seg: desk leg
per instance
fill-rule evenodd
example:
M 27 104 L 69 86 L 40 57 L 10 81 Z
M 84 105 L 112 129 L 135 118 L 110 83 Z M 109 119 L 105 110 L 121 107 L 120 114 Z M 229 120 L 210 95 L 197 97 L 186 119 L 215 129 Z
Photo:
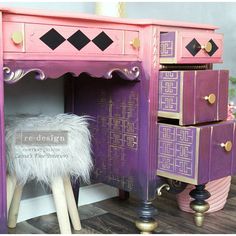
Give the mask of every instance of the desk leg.
M 153 218 L 156 213 L 157 213 L 157 209 L 152 205 L 152 202 L 144 201 L 138 212 L 139 218 L 140 219 L 135 222 L 137 228 L 141 231 L 141 234 L 150 234 L 156 229 L 158 225 L 157 221 Z
M 190 196 L 195 199 L 190 204 L 191 209 L 195 211 L 194 218 L 195 224 L 200 227 L 203 225 L 204 220 L 204 216 L 205 212 L 209 209 L 209 205 L 205 200 L 209 198 L 210 197 L 210 193 L 205 189 L 205 185 L 196 185 L 196 188 L 189 193 Z

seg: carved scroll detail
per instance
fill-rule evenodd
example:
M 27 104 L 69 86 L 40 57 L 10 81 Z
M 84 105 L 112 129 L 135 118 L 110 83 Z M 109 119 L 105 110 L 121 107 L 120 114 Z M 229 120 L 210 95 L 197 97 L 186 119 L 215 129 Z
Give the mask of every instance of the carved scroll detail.
M 46 78 L 46 77 L 43 71 L 39 69 L 32 69 L 25 71 L 21 69 L 17 69 L 16 71 L 10 71 L 12 70 L 8 67 L 3 67 L 4 77 L 4 81 L 9 84 L 12 84 L 17 82 L 22 79 L 22 78 L 30 73 L 35 72 L 36 72 L 36 79 L 41 80 L 45 80 Z
M 40 69 L 35 68 L 27 70 L 26 71 L 22 69 L 18 69 L 14 71 L 13 71 L 8 67 L 3 67 L 4 77 L 4 81 L 9 84 L 13 84 L 19 81 L 25 76 L 33 72 L 37 73 L 36 74 L 36 79 L 39 80 L 46 80 L 47 78 L 44 72 Z M 113 77 L 113 73 L 115 72 L 119 74 L 122 78 L 122 79 L 127 80 L 133 81 L 134 80 L 141 80 L 139 79 L 140 73 L 140 68 L 136 66 L 134 66 L 130 69 L 124 68 L 113 68 L 103 75 L 104 78 L 108 79 L 112 79 Z M 77 75 L 77 73 L 71 73 L 73 76 L 78 76 L 80 73 Z M 91 76 L 96 77 L 96 76 L 91 75 Z
M 140 71 L 139 67 L 135 66 L 130 69 L 130 70 L 126 68 L 122 69 L 118 68 L 114 68 L 109 71 L 105 76 L 105 78 L 111 79 L 113 76 L 113 72 L 117 72 L 119 74 L 124 77 L 125 80 L 139 80 Z

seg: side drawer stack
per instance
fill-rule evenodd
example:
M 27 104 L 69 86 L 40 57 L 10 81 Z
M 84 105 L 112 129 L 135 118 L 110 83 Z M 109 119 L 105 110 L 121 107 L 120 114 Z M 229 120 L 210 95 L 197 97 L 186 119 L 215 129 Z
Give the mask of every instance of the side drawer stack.
M 228 86 L 229 72 L 226 70 L 212 70 L 212 63 L 222 62 L 223 40 L 222 35 L 211 32 L 204 33 L 175 31 L 171 32 L 161 32 L 160 37 L 160 62 L 164 69 L 159 71 L 158 84 L 158 97 L 159 101 L 158 108 L 158 160 L 157 175 L 197 185 L 201 184 L 236 173 L 236 161 L 234 157 L 236 154 L 236 139 L 235 123 L 232 121 L 226 121 L 227 117 L 228 103 Z

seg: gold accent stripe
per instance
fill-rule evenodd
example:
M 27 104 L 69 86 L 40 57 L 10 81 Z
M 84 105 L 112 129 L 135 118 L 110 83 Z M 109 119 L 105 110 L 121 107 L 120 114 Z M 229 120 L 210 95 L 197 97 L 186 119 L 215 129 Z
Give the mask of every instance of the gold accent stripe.
M 158 113 L 158 117 L 163 117 L 175 119 L 179 119 L 180 118 L 180 114 L 178 113 L 166 112 L 158 111 L 157 115 Z
M 176 58 L 160 58 L 160 63 L 164 63 L 162 64 L 169 63 L 177 63 L 177 62 Z
M 157 170 L 156 174 L 159 176 L 165 177 L 171 179 L 177 180 L 178 181 L 185 182 L 191 184 L 196 185 L 197 183 L 196 179 L 194 179 L 186 177 L 173 174 L 167 172 L 163 172 L 159 170 Z

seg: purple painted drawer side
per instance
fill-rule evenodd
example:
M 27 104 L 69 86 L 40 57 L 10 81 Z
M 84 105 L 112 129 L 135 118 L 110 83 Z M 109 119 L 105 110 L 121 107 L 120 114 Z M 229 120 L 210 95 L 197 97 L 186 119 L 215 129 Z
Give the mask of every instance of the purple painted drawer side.
M 211 138 L 210 140 L 211 134 L 211 127 L 209 126 L 210 127 L 206 127 L 200 130 L 199 143 L 199 155 L 198 174 L 198 183 L 200 184 L 204 184 L 208 182 L 209 180 L 210 163 L 211 149 L 210 150 L 211 144 Z
M 195 102 L 195 124 L 207 122 L 216 121 L 217 119 L 217 104 L 218 106 L 217 99 L 214 104 L 210 104 L 208 101 L 203 98 L 212 94 L 214 94 L 218 99 L 218 86 L 219 88 L 218 79 L 218 71 L 208 70 L 206 71 L 197 71 L 195 74 L 196 85 L 195 86 L 195 98 L 194 96 Z
M 225 120 L 227 117 L 228 109 L 228 95 L 229 77 L 229 71 L 227 70 L 221 70 L 218 75 L 219 85 L 219 90 L 218 94 L 219 94 L 218 108 L 219 120 Z
M 163 58 L 174 58 L 175 56 L 175 48 L 176 44 L 175 39 L 175 32 L 169 32 L 167 33 L 161 33 L 160 36 L 160 57 Z
M 234 158 L 233 152 L 232 150 L 228 152 L 222 147 L 221 148 L 221 143 L 225 143 L 229 141 L 233 142 L 234 124 L 235 123 L 230 122 L 226 122 L 217 126 L 213 126 L 211 145 L 211 153 L 210 166 L 209 181 L 213 180 L 228 176 L 231 174 L 232 163 L 232 159 Z M 234 142 L 233 145 L 235 145 Z
M 233 148 L 233 153 L 232 164 L 231 175 L 236 175 L 236 145 L 234 145 Z M 234 143 L 236 143 L 236 124 L 234 124 L 234 136 L 233 134 Z
M 194 100 L 193 98 L 195 97 L 194 82 L 195 82 L 193 78 L 194 78 L 195 71 L 187 71 L 189 72 L 184 72 L 183 94 L 183 101 L 182 112 L 182 120 L 181 125 L 188 124 L 192 124 L 194 123 L 195 107 Z
M 180 111 L 180 82 L 181 72 L 176 72 L 178 71 L 172 72 L 167 71 L 165 72 L 160 72 L 159 75 L 159 87 L 158 100 L 159 102 L 158 111 L 165 112 L 170 112 L 179 113 Z
M 183 128 L 176 126 L 162 124 L 158 124 L 158 170 L 190 178 L 194 178 L 195 174 L 195 163 L 196 155 L 195 157 L 196 139 L 196 129 L 192 127 L 193 128 Z

